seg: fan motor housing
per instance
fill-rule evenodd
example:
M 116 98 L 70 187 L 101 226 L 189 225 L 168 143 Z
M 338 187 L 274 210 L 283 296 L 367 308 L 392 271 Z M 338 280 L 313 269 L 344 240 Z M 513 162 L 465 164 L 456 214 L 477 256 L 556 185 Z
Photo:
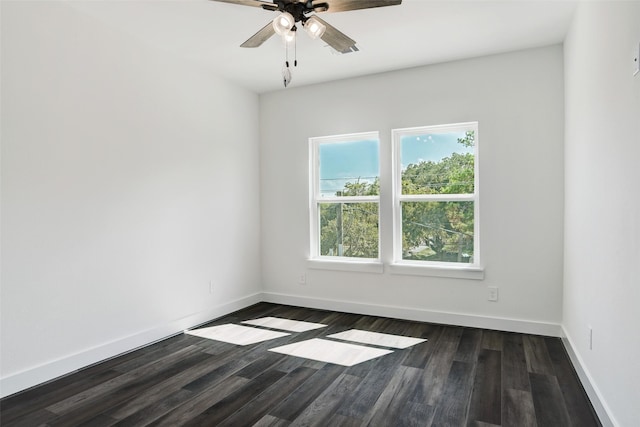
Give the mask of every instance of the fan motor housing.
M 292 0 L 274 0 L 274 5 L 272 6 L 263 4 L 264 9 L 273 11 L 277 10 L 283 12 L 289 12 L 294 18 L 295 22 L 301 21 L 304 23 L 308 17 L 304 15 L 313 12 L 326 12 L 329 8 L 329 4 L 324 2 L 322 3 L 314 4 L 312 0 L 309 0 L 305 2 L 301 2 Z

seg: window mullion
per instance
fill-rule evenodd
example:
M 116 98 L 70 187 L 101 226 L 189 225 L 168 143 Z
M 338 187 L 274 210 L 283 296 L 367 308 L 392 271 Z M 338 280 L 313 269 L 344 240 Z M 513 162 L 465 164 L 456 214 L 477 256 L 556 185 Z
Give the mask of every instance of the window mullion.
M 410 195 L 398 195 L 398 199 L 400 202 L 407 201 L 413 201 L 417 202 L 422 201 L 474 201 L 477 197 L 473 194 L 439 194 L 417 195 L 412 194 Z
M 324 197 L 316 199 L 316 203 L 321 204 L 347 203 L 379 203 L 379 196 L 342 196 L 338 197 Z

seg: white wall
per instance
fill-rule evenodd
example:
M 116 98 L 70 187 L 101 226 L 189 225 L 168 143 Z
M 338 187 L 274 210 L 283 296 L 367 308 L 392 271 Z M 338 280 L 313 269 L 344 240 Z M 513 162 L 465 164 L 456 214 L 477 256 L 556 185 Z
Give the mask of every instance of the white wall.
M 268 300 L 462 324 L 558 334 L 561 317 L 562 294 L 563 238 L 563 61 L 561 45 L 419 68 L 265 94 L 260 97 L 261 125 L 262 264 L 264 289 Z M 484 281 L 389 274 L 356 273 L 307 269 L 306 259 L 309 253 L 308 208 L 308 137 L 378 130 L 381 136 L 381 149 L 390 152 L 390 132 L 395 128 L 463 122 L 479 121 L 481 192 L 480 210 L 482 263 L 485 267 Z M 382 245 L 389 259 L 391 245 L 390 168 L 384 164 L 381 171 L 381 209 Z M 499 286 L 500 302 L 487 302 L 487 286 Z M 307 286 L 298 285 L 298 277 L 306 272 Z
M 622 426 L 636 426 L 640 417 L 640 370 L 637 365 L 640 358 L 640 305 L 640 194 L 637 163 L 640 158 L 640 75 L 632 76 L 633 52 L 637 54 L 640 41 L 640 2 L 587 2 L 580 5 L 565 44 L 566 133 L 565 142 L 565 252 L 563 326 L 576 361 L 585 374 L 582 380 L 589 379 L 614 424 Z M 593 328 L 593 349 L 589 350 L 588 325 Z
M 151 50 L 78 13 L 63 2 L 2 2 L 2 331 L 2 395 L 7 394 L 178 331 L 259 299 L 260 284 L 258 166 L 258 96 L 211 75 L 207 70 Z

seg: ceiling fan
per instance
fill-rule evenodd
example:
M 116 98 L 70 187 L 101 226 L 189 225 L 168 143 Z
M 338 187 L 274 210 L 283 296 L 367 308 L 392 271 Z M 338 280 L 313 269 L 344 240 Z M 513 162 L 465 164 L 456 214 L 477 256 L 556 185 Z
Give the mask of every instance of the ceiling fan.
M 259 47 L 276 33 L 282 36 L 285 42 L 295 40 L 298 22 L 304 29 L 312 39 L 320 38 L 336 51 L 343 54 L 358 51 L 355 41 L 317 16 L 317 13 L 326 12 L 338 12 L 396 5 L 401 4 L 402 0 L 274 0 L 270 1 L 258 0 L 211 0 L 220 2 L 236 4 L 246 6 L 258 7 L 270 11 L 280 12 L 278 16 L 243 43 L 240 47 L 251 48 Z M 285 87 L 287 86 L 291 79 L 288 60 L 286 60 L 286 69 L 282 69 Z

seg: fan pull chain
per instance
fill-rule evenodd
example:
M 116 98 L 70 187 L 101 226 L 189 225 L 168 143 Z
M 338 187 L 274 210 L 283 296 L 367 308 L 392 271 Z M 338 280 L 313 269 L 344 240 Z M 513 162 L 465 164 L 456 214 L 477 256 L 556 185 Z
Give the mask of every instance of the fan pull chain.
M 297 30 L 294 34 L 294 67 L 297 67 Z
M 283 81 L 285 88 L 288 86 L 291 81 L 291 73 L 289 68 L 288 53 L 288 43 L 285 42 L 285 67 L 283 67 L 282 72 Z
M 287 68 L 289 68 L 288 53 L 288 43 L 285 42 L 285 64 Z

